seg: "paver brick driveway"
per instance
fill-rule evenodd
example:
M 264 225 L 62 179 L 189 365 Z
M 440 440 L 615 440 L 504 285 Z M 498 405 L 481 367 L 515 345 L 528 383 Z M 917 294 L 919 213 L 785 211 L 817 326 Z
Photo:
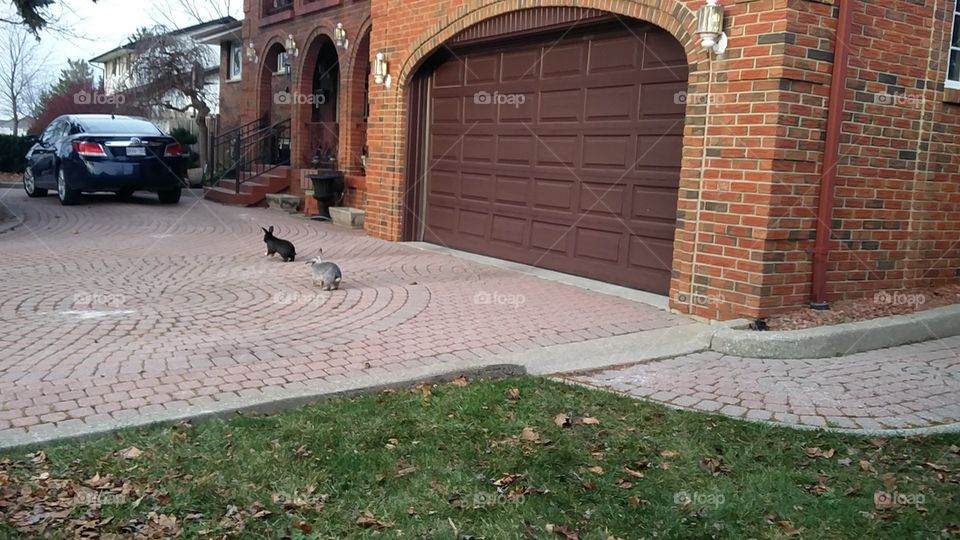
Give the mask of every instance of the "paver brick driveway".
M 106 196 L 89 197 L 82 206 L 62 208 L 53 197 L 29 201 L 20 189 L 0 189 L 0 201 L 26 222 L 0 238 L 0 439 L 42 433 L 176 412 L 190 405 L 214 405 L 221 400 L 253 395 L 268 387 L 308 386 L 319 381 L 344 381 L 358 374 L 391 374 L 418 367 L 686 324 L 686 320 L 645 305 L 509 271 L 370 238 L 361 234 L 267 210 L 220 206 L 187 195 L 179 206 L 161 206 L 147 196 L 123 203 Z M 312 285 L 306 260 L 322 248 L 325 256 L 341 264 L 345 277 L 341 291 L 321 292 Z M 266 257 L 260 226 L 272 225 L 298 248 L 298 263 L 285 263 Z

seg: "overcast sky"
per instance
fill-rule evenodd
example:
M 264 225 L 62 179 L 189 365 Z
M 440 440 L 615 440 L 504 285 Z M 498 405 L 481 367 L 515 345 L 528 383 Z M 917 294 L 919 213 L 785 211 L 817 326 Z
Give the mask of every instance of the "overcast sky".
M 150 27 L 159 24 L 171 25 L 170 17 L 174 24 L 182 27 L 197 23 L 190 16 L 175 8 L 177 0 L 99 0 L 95 3 L 90 0 L 63 0 L 64 7 L 61 24 L 72 28 L 77 37 L 73 38 L 54 32 L 44 32 L 41 36 L 41 44 L 49 50 L 49 70 L 52 81 L 59 73 L 60 69 L 66 65 L 67 59 L 90 59 L 125 43 L 128 37 L 141 27 Z M 242 18 L 242 1 L 218 0 L 218 4 L 231 7 L 230 13 L 238 19 Z M 193 0 L 201 4 L 209 3 L 213 0 Z

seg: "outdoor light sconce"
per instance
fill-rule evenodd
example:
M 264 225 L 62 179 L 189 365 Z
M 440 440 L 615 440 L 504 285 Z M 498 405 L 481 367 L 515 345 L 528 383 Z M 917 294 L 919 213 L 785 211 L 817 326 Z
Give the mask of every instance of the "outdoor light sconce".
M 375 83 L 383 85 L 388 88 L 391 86 L 391 78 L 388 71 L 389 67 L 382 52 L 378 52 L 375 57 L 372 70 Z
M 718 0 L 706 0 L 707 4 L 701 7 L 698 11 L 698 19 L 697 32 L 702 38 L 701 44 L 704 49 L 712 51 L 718 55 L 723 55 L 727 47 L 728 39 L 727 35 L 723 32 L 724 14 L 724 8 L 718 4 Z
M 345 50 L 348 49 L 349 44 L 343 24 L 338 22 L 334 30 L 334 42 L 336 46 Z
M 255 64 L 259 62 L 259 59 L 255 45 L 253 42 L 249 42 L 246 52 L 246 56 L 249 62 Z
M 296 58 L 299 54 L 299 50 L 296 42 L 293 35 L 289 34 L 286 40 L 285 45 L 286 52 L 289 58 Z

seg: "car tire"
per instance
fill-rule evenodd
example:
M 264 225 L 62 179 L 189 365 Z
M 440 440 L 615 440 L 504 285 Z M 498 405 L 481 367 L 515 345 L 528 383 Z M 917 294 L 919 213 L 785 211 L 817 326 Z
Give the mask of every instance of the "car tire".
M 58 195 L 61 205 L 68 206 L 78 204 L 81 198 L 81 192 L 78 190 L 70 189 L 69 184 L 64 171 L 62 168 L 58 168 L 57 175 L 57 189 Z
M 29 166 L 24 170 L 23 181 L 24 190 L 29 198 L 38 198 L 47 196 L 48 192 L 47 189 L 36 187 L 35 179 L 31 168 Z
M 163 204 L 175 204 L 179 203 L 181 196 L 181 188 L 178 187 L 173 189 L 169 190 L 158 191 L 158 195 L 159 201 Z
M 125 200 L 131 198 L 136 190 L 130 189 L 123 189 L 115 192 L 115 196 L 119 199 Z

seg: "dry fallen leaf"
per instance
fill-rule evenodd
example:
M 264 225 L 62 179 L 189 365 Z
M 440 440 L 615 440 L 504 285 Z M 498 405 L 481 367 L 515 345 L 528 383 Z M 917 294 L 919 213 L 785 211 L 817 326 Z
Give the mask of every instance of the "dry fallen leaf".
M 132 446 L 119 452 L 120 457 L 127 459 L 137 459 L 143 455 L 143 451 L 142 451 L 136 447 Z
M 805 449 L 806 455 L 811 458 L 821 458 L 828 459 L 832 458 L 836 451 L 836 450 L 832 448 L 825 451 L 818 447 L 811 447 Z
M 588 471 L 594 474 L 601 475 L 604 473 L 604 469 L 600 466 L 593 466 L 588 469 Z
M 464 387 L 468 385 L 469 383 L 468 379 L 464 376 L 463 375 L 456 377 L 452 382 L 453 385 L 459 387 Z
M 587 425 L 598 425 L 600 424 L 599 420 L 593 417 L 580 417 L 578 422 L 573 422 L 575 423 L 579 423 Z
M 376 519 L 372 513 L 365 510 L 364 514 L 355 521 L 355 525 L 365 528 L 374 528 L 381 530 L 392 527 L 392 524 Z
M 870 462 L 866 460 L 860 460 L 859 462 L 859 466 L 862 471 L 867 472 L 875 473 L 876 471 Z
M 623 469 L 627 474 L 635 478 L 643 478 L 645 477 L 644 473 L 634 470 L 624 465 Z
M 521 394 L 519 389 L 517 388 L 510 388 L 507 392 L 511 399 L 519 399 Z
M 614 486 L 623 489 L 629 489 L 633 487 L 632 483 L 621 478 L 614 483 Z
M 555 416 L 553 422 L 559 427 L 568 427 L 571 425 L 568 417 L 565 413 L 560 413 Z
M 534 429 L 529 427 L 525 427 L 522 431 L 520 438 L 524 441 L 529 442 L 535 442 L 539 441 L 540 437 L 538 433 Z
M 796 528 L 791 521 L 783 520 L 775 522 L 787 536 L 799 536 L 804 529 L 802 528 Z
M 678 452 L 671 450 L 664 450 L 660 452 L 660 456 L 667 458 L 673 458 L 679 456 L 679 452 Z

